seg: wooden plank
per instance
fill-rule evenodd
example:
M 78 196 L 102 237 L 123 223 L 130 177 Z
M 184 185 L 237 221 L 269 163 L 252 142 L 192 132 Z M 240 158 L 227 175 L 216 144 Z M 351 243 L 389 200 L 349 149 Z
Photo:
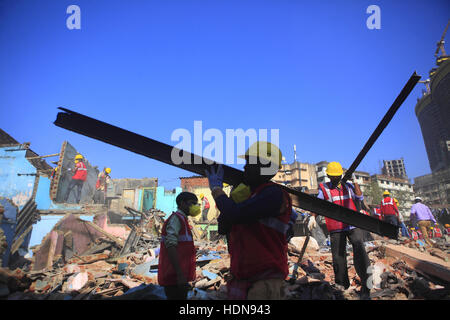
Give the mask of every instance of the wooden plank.
M 124 245 L 124 241 L 112 235 L 105 231 L 101 228 L 95 224 L 89 221 L 86 221 L 86 225 L 87 224 L 95 229 L 104 235 L 112 240 L 119 245 L 122 246 Z
M 410 267 L 420 272 L 433 276 L 450 283 L 450 262 L 446 262 L 438 258 L 432 256 L 428 254 L 419 252 L 414 249 L 396 245 L 389 244 L 385 246 L 385 255 L 393 257 L 398 258 L 402 260 Z

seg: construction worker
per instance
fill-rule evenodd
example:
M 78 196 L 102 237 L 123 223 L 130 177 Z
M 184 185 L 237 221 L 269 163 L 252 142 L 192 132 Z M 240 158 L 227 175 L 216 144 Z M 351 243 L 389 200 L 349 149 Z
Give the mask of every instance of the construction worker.
M 230 269 L 232 277 L 227 283 L 228 299 L 245 299 L 278 300 L 284 298 L 284 282 L 288 274 L 287 247 L 286 233 L 289 227 L 289 222 L 292 212 L 291 200 L 288 194 L 276 184 L 270 181 L 281 167 L 282 154 L 278 147 L 262 140 L 251 145 L 244 155 L 238 157 L 246 159 L 244 170 L 244 181 L 233 190 L 229 198 L 223 190 L 223 169 L 221 165 L 216 168 L 212 167 L 210 172 L 206 171 L 213 197 L 220 212 L 218 219 L 218 230 L 219 234 L 227 235 L 228 245 L 230 256 Z
M 355 269 L 361 280 L 361 286 L 360 299 L 369 299 L 370 295 L 370 290 L 367 282 L 369 278 L 367 271 L 370 265 L 370 261 L 364 246 L 364 232 L 360 229 L 326 217 L 326 226 L 330 235 L 333 268 L 335 276 L 335 281 L 337 289 L 346 290 L 350 285 L 347 269 L 346 246 L 348 239 L 352 245 L 353 249 Z M 364 199 L 359 186 L 355 181 L 353 184 L 349 181 L 342 185 L 341 181 L 343 170 L 341 164 L 337 162 L 330 162 L 327 167 L 326 172 L 330 182 L 320 184 L 318 198 L 337 204 L 350 209 L 356 211 L 355 200 L 363 201 Z M 315 213 L 308 224 L 309 229 L 313 228 L 315 224 Z
M 383 219 L 383 221 L 390 223 L 396 226 L 400 226 L 399 216 L 398 218 L 399 212 L 397 206 L 393 198 L 390 197 L 390 194 L 388 190 L 383 191 L 383 199 L 380 206 Z
M 399 201 L 395 198 L 393 198 L 393 199 L 398 210 L 399 211 L 398 216 L 398 221 L 399 225 L 401 228 L 401 233 L 403 237 L 410 237 L 409 231 L 404 222 L 403 216 L 400 212 L 399 207 Z
M 434 244 L 430 241 L 427 229 L 432 226 L 432 223 L 436 225 L 436 220 L 430 210 L 428 206 L 424 205 L 420 197 L 415 197 L 415 204 L 411 208 L 411 212 L 410 219 L 411 223 L 416 224 L 420 229 L 425 242 L 431 246 Z
M 446 224 L 444 225 L 443 234 L 446 235 L 450 235 L 450 224 Z
M 380 207 L 375 207 L 374 210 L 374 215 L 377 219 L 382 220 L 381 210 Z
M 442 233 L 440 228 L 439 227 L 437 223 L 435 226 L 430 228 L 432 232 L 432 237 L 434 238 L 438 238 L 442 237 Z
M 105 169 L 98 174 L 98 178 L 96 184 L 96 190 L 94 194 L 94 203 L 105 204 L 107 189 L 108 182 L 110 181 L 110 176 L 108 175 L 112 172 L 110 168 L 103 168 Z
M 83 161 L 83 156 L 80 154 L 76 154 L 74 162 L 75 162 L 75 166 L 73 171 L 75 172 L 69 184 L 69 185 L 64 199 L 66 203 L 69 197 L 70 193 L 75 186 L 76 188 L 76 203 L 79 203 L 81 198 L 81 192 L 85 179 L 86 181 L 87 175 L 87 168 Z
M 52 181 L 56 176 L 57 170 L 58 172 L 58 167 L 56 167 L 52 170 L 51 176 L 50 177 Z
M 288 223 L 289 227 L 286 233 L 286 239 L 288 243 L 290 240 L 294 235 L 294 226 L 298 217 L 298 214 L 296 210 L 292 208 L 292 213 L 291 211 L 290 219 Z
M 8 246 L 7 240 L 3 230 L 1 226 L 3 218 L 4 212 L 5 211 L 3 205 L 0 204 L 0 267 L 2 267 L 2 257 Z
M 199 196 L 202 201 L 202 221 L 207 221 L 208 219 L 208 217 L 207 217 L 210 207 L 209 201 L 208 200 L 202 192 Z
M 193 217 L 197 216 L 201 213 L 201 209 L 195 194 L 188 192 L 181 192 L 176 199 L 178 210 L 175 212 L 164 222 L 161 233 L 162 237 L 160 247 L 158 273 L 158 283 L 163 286 L 168 300 L 186 300 L 189 289 L 189 282 L 194 280 L 196 276 L 196 251 L 193 240 L 191 229 L 188 220 L 188 215 Z
M 416 232 L 416 228 L 412 227 L 410 228 L 411 232 L 410 231 L 411 236 L 410 236 L 413 240 L 417 240 L 419 239 L 419 235 L 417 231 Z

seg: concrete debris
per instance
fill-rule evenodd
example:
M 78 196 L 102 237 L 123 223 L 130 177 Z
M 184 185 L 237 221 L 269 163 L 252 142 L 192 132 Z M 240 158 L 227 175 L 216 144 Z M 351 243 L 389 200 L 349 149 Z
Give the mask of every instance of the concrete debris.
M 97 217 L 93 223 L 87 223 L 73 215 L 65 216 L 43 240 L 40 246 L 34 250 L 35 254 L 27 266 L 13 270 L 0 267 L 0 299 L 13 300 L 135 300 L 144 299 L 157 300 L 166 299 L 164 290 L 157 282 L 160 234 L 155 222 L 159 222 L 153 214 L 146 213 L 138 223 L 130 227 L 125 225 L 109 225 L 103 216 Z M 448 260 L 450 247 L 445 238 L 435 239 L 434 248 L 408 238 L 401 238 L 397 241 L 372 235 L 374 240 L 365 243 L 371 264 L 371 300 L 450 299 L 450 264 Z M 286 279 L 285 293 L 288 300 L 360 300 L 361 283 L 353 264 L 352 247 L 348 246 L 348 268 L 350 287 L 346 289 L 335 284 L 331 252 L 329 246 L 320 246 L 312 236 L 302 260 L 298 259 L 306 237 L 295 237 L 290 240 L 288 248 L 289 275 Z M 219 237 L 213 241 L 202 239 L 195 241 L 197 262 L 196 277 L 188 294 L 189 300 L 224 300 L 227 296 L 226 282 L 230 277 L 230 258 L 225 239 Z

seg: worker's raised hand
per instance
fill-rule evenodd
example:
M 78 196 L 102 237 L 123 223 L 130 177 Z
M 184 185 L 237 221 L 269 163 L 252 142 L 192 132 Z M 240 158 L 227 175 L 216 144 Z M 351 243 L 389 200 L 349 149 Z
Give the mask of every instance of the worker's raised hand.
M 206 170 L 205 168 L 205 173 L 208 178 L 210 189 L 212 190 L 217 187 L 222 188 L 223 184 L 223 178 L 224 174 L 223 167 L 220 163 L 218 166 L 211 166 L 211 171 Z
M 307 226 L 310 231 L 316 227 L 317 225 L 316 221 L 314 216 L 310 216 L 308 223 L 308 225 Z

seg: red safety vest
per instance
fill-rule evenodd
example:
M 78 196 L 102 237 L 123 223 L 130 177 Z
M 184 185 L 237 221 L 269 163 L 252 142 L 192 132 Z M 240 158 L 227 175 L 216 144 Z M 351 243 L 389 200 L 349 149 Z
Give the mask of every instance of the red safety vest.
M 78 161 L 80 162 L 76 163 L 75 168 L 76 171 L 72 178 L 72 179 L 76 180 L 80 180 L 85 181 L 87 177 L 87 169 L 85 165 L 82 161 Z
M 370 216 L 370 213 L 364 210 L 361 210 L 361 213 L 366 214 L 364 215 Z
M 178 212 L 174 212 L 165 222 L 162 228 L 162 238 L 160 246 L 160 250 L 158 270 L 158 283 L 162 286 L 171 286 L 177 284 L 177 274 L 172 264 L 169 259 L 166 247 L 165 248 L 164 240 L 167 234 L 166 229 L 167 223 L 172 217 L 174 214 L 181 222 L 181 226 L 178 237 L 178 243 L 176 247 L 177 254 L 181 269 L 183 270 L 186 280 L 191 281 L 195 280 L 196 274 L 196 252 L 188 220 L 184 215 Z
M 442 233 L 440 229 L 441 228 L 435 227 L 433 229 L 433 237 L 437 237 L 438 238 L 442 237 Z
M 210 205 L 208 200 L 205 196 L 203 202 L 204 200 L 204 209 L 209 209 L 210 207 Z
M 412 231 L 411 234 L 411 238 L 414 240 L 418 240 L 419 238 L 418 233 L 416 231 Z
M 106 180 L 108 176 L 107 174 L 102 171 L 99 175 L 99 176 L 96 183 L 96 190 L 101 190 L 103 186 L 106 187 L 102 191 L 106 192 L 107 190 L 107 184 Z
M 263 277 L 265 273 L 276 274 L 284 278 L 288 275 L 287 246 L 286 233 L 289 227 L 289 222 L 292 209 L 291 200 L 287 192 L 283 190 L 283 205 L 280 210 L 281 214 L 277 217 L 272 217 L 260 219 L 256 222 L 249 224 L 241 224 L 233 225 L 229 237 L 229 247 L 231 272 L 235 279 L 240 280 L 246 280 L 251 281 Z M 255 196 L 266 187 L 276 185 L 270 182 L 260 186 L 252 192 L 251 197 Z
M 398 210 L 396 205 L 393 199 L 389 197 L 387 197 L 383 199 L 381 203 L 381 211 L 382 215 L 398 215 Z
M 380 220 L 382 220 L 381 209 L 379 208 L 374 208 L 374 214 L 376 217 L 377 218 Z
M 417 232 L 419 239 L 423 239 L 423 236 L 421 231 L 417 230 Z
M 336 204 L 350 209 L 356 211 L 356 207 L 353 200 L 353 190 L 347 185 L 341 185 L 340 189 L 337 188 L 331 189 L 331 183 L 322 184 L 322 182 L 319 186 L 323 193 L 325 200 Z M 329 218 L 325 217 L 326 225 L 329 232 L 345 229 L 348 225 L 342 222 Z

